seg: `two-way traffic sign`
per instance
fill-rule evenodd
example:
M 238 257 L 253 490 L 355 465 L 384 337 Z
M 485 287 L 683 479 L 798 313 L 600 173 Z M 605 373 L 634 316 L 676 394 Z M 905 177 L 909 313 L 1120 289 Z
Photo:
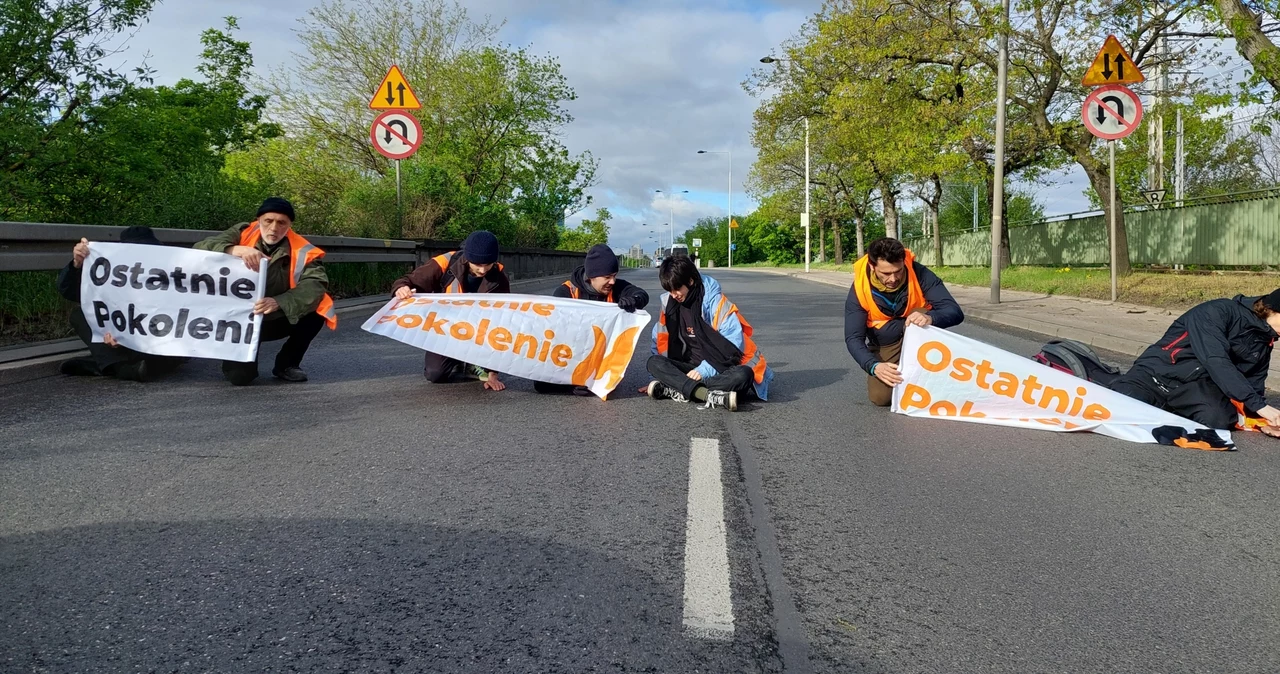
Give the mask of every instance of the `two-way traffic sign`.
M 1131 134 L 1141 122 L 1143 111 L 1140 99 L 1134 92 L 1120 85 L 1111 85 L 1097 88 L 1086 97 L 1082 112 L 1082 120 L 1086 128 L 1097 137 L 1108 140 L 1118 140 Z
M 369 104 L 369 108 L 375 110 L 416 110 L 421 108 L 422 104 L 416 96 L 404 75 L 397 65 L 392 65 L 375 91 Z
M 1132 84 L 1144 82 L 1146 78 L 1137 67 L 1114 35 L 1109 35 L 1082 80 L 1083 85 L 1092 87 L 1116 84 Z

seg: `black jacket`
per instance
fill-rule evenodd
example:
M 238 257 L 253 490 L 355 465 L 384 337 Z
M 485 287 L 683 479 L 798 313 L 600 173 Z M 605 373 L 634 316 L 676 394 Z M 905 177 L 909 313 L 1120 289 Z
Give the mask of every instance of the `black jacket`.
M 905 332 L 905 318 L 896 317 L 877 330 L 867 326 L 867 311 L 860 305 L 855 288 L 851 285 L 845 308 L 845 335 L 847 349 L 862 369 L 867 372 L 881 360 L 871 352 L 871 348 L 895 343 L 902 340 Z M 963 312 L 943 283 L 932 271 L 918 262 L 913 262 L 913 268 L 925 298 L 932 308 L 928 312 L 935 326 L 942 328 L 950 328 L 963 322 Z
M 1278 335 L 1265 320 L 1258 317 L 1251 308 L 1259 298 L 1239 295 L 1232 299 L 1216 299 L 1197 305 L 1175 320 L 1162 338 L 1143 352 L 1133 364 L 1163 379 L 1185 383 L 1207 375 L 1231 399 L 1244 403 L 1247 408 L 1255 411 L 1267 406 L 1265 387 L 1274 342 Z
M 615 281 L 613 290 L 614 304 L 624 297 L 633 299 L 637 310 L 645 309 L 649 301 L 649 297 L 646 291 L 618 277 Z M 606 302 L 607 296 L 597 294 L 585 277 L 585 266 L 579 266 L 572 274 L 569 281 L 580 290 L 579 299 Z M 572 297 L 571 289 L 562 283 L 553 291 L 553 296 L 557 297 L 568 298 Z
M 66 266 L 60 271 L 57 280 L 57 289 L 60 295 L 67 300 L 79 304 L 81 299 L 81 285 L 83 269 L 75 267 L 74 262 L 68 262 Z

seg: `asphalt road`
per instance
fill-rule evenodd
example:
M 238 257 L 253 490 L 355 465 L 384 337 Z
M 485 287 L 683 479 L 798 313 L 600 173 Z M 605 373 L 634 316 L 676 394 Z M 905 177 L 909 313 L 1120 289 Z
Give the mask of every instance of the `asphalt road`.
M 733 414 L 647 399 L 634 391 L 648 380 L 639 354 L 613 401 L 542 395 L 517 379 L 505 393 L 482 392 L 479 384 L 428 385 L 422 378 L 420 351 L 358 330 L 363 315 L 345 315 L 340 332 L 321 334 L 304 364 L 313 380 L 298 386 L 267 379 L 245 390 L 222 383 L 216 364 L 199 363 L 155 384 L 55 378 L 0 387 L 0 670 L 8 672 L 261 671 L 551 672 L 1280 672 L 1276 444 L 1256 435 L 1236 434 L 1241 451 L 1225 454 L 1131 444 L 1087 434 L 1061 434 L 900 417 L 865 403 L 865 380 L 843 348 L 841 289 L 755 272 L 716 271 L 716 276 L 756 328 L 758 343 L 778 373 L 771 399 Z M 719 441 L 733 628 L 730 639 L 705 639 L 683 627 L 687 512 L 692 440 Z M 1038 340 L 967 324 L 957 331 L 1019 353 L 1034 353 Z M 657 298 L 656 273 L 628 272 Z

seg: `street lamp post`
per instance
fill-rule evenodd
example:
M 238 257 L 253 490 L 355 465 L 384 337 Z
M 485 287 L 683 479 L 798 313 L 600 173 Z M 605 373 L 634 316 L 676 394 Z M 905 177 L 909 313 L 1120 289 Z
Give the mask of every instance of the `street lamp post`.
M 810 168 L 809 117 L 804 115 L 805 127 L 805 204 L 801 219 L 805 234 L 805 271 L 807 274 L 810 270 L 811 248 L 810 241 Z M 760 59 L 760 63 L 771 64 L 791 60 L 767 56 Z
M 727 225 L 728 235 L 728 252 L 727 267 L 732 268 L 732 230 L 733 226 L 732 211 L 732 157 L 731 148 L 724 151 L 714 151 L 698 150 L 697 154 L 726 154 L 728 161 L 728 221 Z
M 674 219 L 673 202 L 675 194 L 688 194 L 689 190 L 682 190 L 678 192 L 669 189 L 667 192 L 669 199 L 669 212 L 670 244 L 671 248 L 674 248 Z M 654 193 L 663 193 L 663 190 L 657 189 Z

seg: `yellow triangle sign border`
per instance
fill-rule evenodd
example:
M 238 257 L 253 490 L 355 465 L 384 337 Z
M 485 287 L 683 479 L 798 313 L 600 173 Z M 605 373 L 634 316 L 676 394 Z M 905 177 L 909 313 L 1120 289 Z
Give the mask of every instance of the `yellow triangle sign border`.
M 397 65 L 393 64 L 374 92 L 369 104 L 369 110 L 416 110 L 421 109 L 422 105 L 412 88 L 407 79 Z M 399 89 L 403 84 L 403 92 Z M 387 93 L 384 99 L 384 89 Z M 386 98 L 392 98 L 389 103 Z
M 1145 77 L 1139 68 L 1133 63 L 1132 59 L 1114 34 L 1107 36 L 1106 40 L 1082 79 L 1082 86 L 1096 87 L 1112 84 L 1134 84 L 1144 82 Z M 1118 64 L 1115 71 L 1111 70 L 1111 60 L 1114 56 Z M 1108 78 L 1111 71 L 1120 77 Z M 1128 68 L 1124 68 L 1124 63 L 1128 64 Z M 1119 62 L 1122 56 L 1124 62 Z M 1127 76 L 1123 73 L 1131 73 Z

